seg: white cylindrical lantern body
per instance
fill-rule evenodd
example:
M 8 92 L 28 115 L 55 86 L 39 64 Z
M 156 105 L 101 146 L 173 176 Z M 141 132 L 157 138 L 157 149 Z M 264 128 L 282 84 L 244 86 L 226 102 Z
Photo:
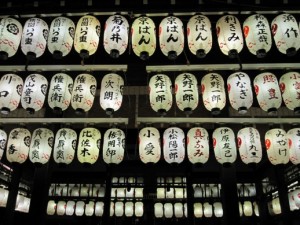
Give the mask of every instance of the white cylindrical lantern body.
M 253 204 L 255 216 L 259 217 L 259 207 L 257 203 L 258 202 L 253 202 Z
M 94 212 L 94 208 L 95 204 L 93 201 L 89 201 L 89 203 L 85 205 L 85 215 L 88 216 L 93 216 Z
M 166 162 L 170 164 L 173 163 L 182 163 L 185 157 L 185 135 L 182 129 L 175 127 L 170 127 L 164 131 L 163 138 L 163 146 L 164 158 Z
M 60 216 L 65 215 L 66 209 L 66 202 L 64 201 L 58 201 L 56 210 L 56 214 Z
M 124 204 L 123 202 L 119 202 L 119 201 L 115 203 L 115 216 L 118 217 L 122 217 L 124 213 Z
M 160 134 L 158 130 L 156 128 L 152 127 L 146 127 L 142 129 L 141 129 L 139 133 L 139 154 L 140 158 L 143 163 L 157 163 L 160 159 L 161 155 L 161 151 Z
M 76 204 L 75 211 L 75 215 L 78 216 L 82 216 L 84 215 L 85 203 L 84 201 L 77 201 Z
M 201 186 L 198 185 L 194 187 L 194 198 L 202 198 L 203 196 L 203 191 Z
M 250 201 L 244 201 L 243 208 L 244 215 L 248 217 L 253 215 L 253 211 L 252 202 Z
M 73 216 L 73 215 L 75 211 L 75 203 L 76 205 L 75 201 L 68 201 L 66 207 L 66 215 L 69 216 Z
M 5 131 L 1 129 L 0 130 L 0 162 L 1 160 L 1 159 L 5 150 L 7 139 L 7 135 Z
M 213 209 L 211 204 L 207 202 L 206 201 L 203 205 L 204 211 L 203 209 L 204 213 L 204 216 L 209 218 L 212 217 L 213 213 Z
M 111 128 L 106 131 L 104 135 L 103 142 L 103 159 L 105 163 L 110 164 L 118 164 L 122 162 L 124 157 L 125 147 L 125 134 L 121 129 L 115 128 Z
M 194 164 L 199 163 L 203 164 L 207 162 L 209 158 L 209 136 L 207 130 L 203 128 L 199 127 L 194 127 L 189 130 L 187 134 L 187 153 L 189 161 Z
M 298 128 L 292 128 L 294 129 L 290 129 L 287 133 L 288 144 L 289 158 L 291 162 L 295 165 L 296 165 L 300 164 L 300 129 Z
M 132 202 L 126 202 L 125 205 L 125 216 L 128 217 L 132 217 L 134 214 L 134 203 Z
M 111 202 L 110 205 L 110 217 L 114 216 L 114 202 Z
M 165 203 L 164 206 L 164 214 L 165 218 L 172 218 L 173 216 L 173 204 L 171 203 Z
M 275 215 L 281 214 L 282 210 L 281 212 L 281 206 L 279 197 L 277 197 L 271 201 L 273 211 Z
M 221 217 L 223 216 L 223 212 L 222 203 L 220 202 L 216 202 L 213 204 L 214 210 L 214 215 L 217 217 Z
M 298 208 L 300 208 L 300 189 L 299 188 L 293 191 L 293 196 L 295 203 Z
M 201 218 L 203 216 L 203 212 L 202 205 L 201 203 L 194 203 L 194 216 L 197 218 Z
M 294 191 L 290 192 L 289 191 L 288 195 L 290 210 L 291 211 L 298 210 L 298 208 L 295 202 L 294 198 L 293 194 L 294 196 Z
M 164 216 L 164 212 L 163 205 L 162 203 L 155 203 L 154 206 L 154 214 L 156 218 L 162 218 Z
M 54 200 L 49 200 L 47 205 L 47 209 L 46 211 L 47 215 L 54 215 L 56 210 L 57 205 L 56 204 Z
M 95 207 L 95 216 L 99 217 L 103 216 L 104 208 L 104 203 L 102 202 L 96 202 Z
M 144 207 L 143 202 L 135 202 L 135 216 L 138 217 L 142 217 L 144 213 Z
M 0 207 L 6 207 L 7 203 L 8 195 L 9 195 L 9 191 L 1 187 L 0 188 Z
M 183 210 L 184 208 L 182 203 L 177 202 L 177 203 L 174 204 L 174 213 L 176 218 L 182 218 L 183 216 L 183 212 L 184 214 Z

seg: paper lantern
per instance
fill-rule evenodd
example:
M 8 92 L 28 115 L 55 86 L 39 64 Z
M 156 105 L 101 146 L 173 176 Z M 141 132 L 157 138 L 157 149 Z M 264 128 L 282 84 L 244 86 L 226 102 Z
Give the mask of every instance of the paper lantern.
M 138 217 L 142 217 L 144 213 L 144 207 L 143 202 L 136 202 L 135 205 L 135 216 Z
M 134 206 L 133 202 L 126 202 L 124 207 L 125 209 L 125 216 L 128 217 L 132 217 L 134 213 Z
M 74 42 L 74 47 L 76 51 L 80 54 L 81 58 L 85 59 L 92 55 L 96 52 L 99 43 L 100 33 L 101 28 L 99 20 L 95 17 L 90 15 L 86 15 L 82 17 L 81 17 L 78 22 L 76 26 Z
M 166 198 L 173 199 L 175 198 L 175 195 L 174 188 L 167 188 L 166 191 Z
M 175 127 L 170 127 L 164 131 L 163 138 L 163 143 L 164 159 L 165 159 L 167 163 L 182 163 L 185 157 L 185 135 L 182 129 Z
M 243 128 L 238 131 L 237 138 L 239 154 L 243 163 L 247 164 L 252 163 L 258 163 L 261 161 L 262 157 L 262 147 L 260 137 L 260 135 L 257 129 L 250 127 L 245 127 L 247 128 Z
M 279 197 L 276 198 L 271 201 L 273 212 L 275 215 L 281 214 L 282 210 L 281 212 L 281 207 Z
M 282 53 L 287 55 L 288 56 L 294 56 L 297 52 L 300 46 L 299 34 L 299 30 L 298 23 L 296 19 L 293 15 L 289 14 L 281 14 L 274 18 L 271 24 L 272 29 L 272 33 L 277 49 Z
M 257 99 L 259 105 L 262 109 L 270 114 L 272 114 L 276 113 L 278 108 L 281 106 L 282 100 L 280 91 L 278 81 L 275 75 L 269 72 L 265 72 L 260 74 L 256 76 L 253 82 Z
M 203 15 L 196 15 L 192 17 L 188 20 L 187 27 L 187 36 L 188 46 L 191 52 L 199 58 L 204 58 L 209 51 L 211 50 L 212 46 L 212 38 L 211 23 L 208 17 L 207 17 Z
M 293 128 L 295 129 L 290 129 L 287 133 L 288 144 L 289 158 L 291 162 L 295 165 L 298 165 L 300 162 L 300 129 L 298 128 Z
M 100 96 L 100 104 L 101 108 L 105 110 L 108 115 L 114 114 L 112 113 L 116 111 L 121 107 L 123 98 L 123 93 L 124 81 L 122 77 L 116 74 L 112 73 L 108 74 L 106 74 L 103 78 L 101 83 Z
M 66 207 L 66 215 L 69 216 L 73 216 L 73 215 L 75 211 L 75 203 L 76 205 L 75 201 L 68 201 Z
M 75 79 L 72 93 L 71 102 L 72 107 L 76 110 L 77 113 L 81 113 L 86 112 L 90 110 L 93 104 L 96 92 L 97 86 L 97 82 L 94 76 L 93 76 L 89 74 L 80 74 Z
M 194 203 L 194 216 L 197 218 L 201 218 L 203 216 L 203 212 L 202 205 L 201 203 Z
M 1 188 L 0 189 L 0 207 L 6 207 L 7 203 L 8 195 L 9 195 L 9 191 L 5 189 Z
M 54 140 L 54 135 L 52 131 L 46 128 L 37 128 L 39 129 L 35 129 L 32 135 L 29 153 L 29 158 L 31 162 L 44 164 L 48 162 L 50 158 L 52 151 Z
M 264 58 L 271 48 L 272 44 L 272 40 L 269 22 L 268 21 L 266 17 L 260 14 L 250 15 L 244 22 L 243 25 L 243 31 L 245 38 L 246 44 L 249 51 L 253 54 L 257 56 L 257 58 Z
M 157 188 L 157 199 L 164 199 L 165 197 L 165 188 Z
M 119 198 L 125 198 L 125 188 L 117 188 L 117 193 L 116 197 Z
M 182 218 L 183 216 L 183 204 L 178 202 L 174 204 L 174 213 L 176 218 Z
M 184 189 L 182 188 L 175 188 L 175 198 L 179 198 L 180 199 L 184 198 Z
M 22 199 L 20 201 L 17 205 L 16 203 L 15 210 L 17 211 L 24 212 L 22 213 L 27 213 L 29 212 L 30 202 L 31 199 L 21 195 L 19 195 L 18 194 L 17 199 L 20 198 Z M 18 203 L 18 200 L 17 201 Z
M 282 129 L 275 128 L 275 129 L 268 130 L 265 135 L 265 144 L 269 161 L 274 165 L 283 164 L 287 164 L 289 161 L 288 142 L 286 132 Z
M 59 59 L 69 54 L 72 48 L 74 39 L 75 31 L 75 26 L 74 22 L 70 19 L 65 17 L 58 17 L 54 19 L 53 18 L 49 31 L 49 35 L 47 45 L 48 43 L 48 49 L 51 53 L 55 59 Z
M 93 201 L 89 201 L 89 203 L 85 205 L 85 215 L 88 216 L 93 216 L 94 212 L 94 208 L 95 204 Z
M 165 203 L 164 206 L 164 214 L 165 218 L 172 218 L 173 216 L 173 204 L 171 203 Z
M 236 145 L 235 141 L 235 137 L 234 133 L 232 129 L 228 127 L 222 127 L 215 129 L 212 136 L 213 138 L 213 146 L 215 154 L 216 160 L 221 164 L 223 164 L 234 163 L 236 159 L 237 155 Z
M 114 202 L 111 202 L 110 205 L 110 216 L 111 218 L 114 214 Z
M 253 100 L 253 96 L 251 84 L 251 81 L 249 77 L 246 73 L 242 72 L 237 72 L 230 75 L 227 80 L 227 86 L 229 101 L 232 107 L 236 110 L 241 114 L 242 114 L 246 113 L 248 109 L 252 106 Z
M 243 205 L 243 209 L 244 215 L 248 217 L 253 215 L 253 210 L 251 201 L 245 201 Z
M 202 188 L 198 185 L 194 187 L 194 198 L 199 198 L 203 197 L 203 192 Z
M 62 128 L 58 130 L 56 134 L 54 148 L 53 153 L 54 161 L 57 163 L 69 164 L 73 161 L 77 144 L 77 136 L 76 132 L 72 129 L 68 128 Z
M 99 190 L 98 197 L 104 197 L 105 195 L 105 187 L 100 187 Z
M 293 191 L 293 196 L 295 203 L 298 208 L 300 208 L 300 189 L 297 189 Z
M 155 24 L 151 18 L 145 16 L 141 16 L 134 20 L 132 24 L 131 31 L 131 39 L 133 52 L 139 57 L 143 60 L 147 60 L 148 58 L 154 54 L 156 47 L 156 29 Z
M 257 203 L 258 202 L 253 202 L 254 210 L 255 215 L 258 217 L 259 217 L 259 207 Z
M 16 128 L 12 130 L 11 131 L 8 138 L 6 153 L 7 160 L 12 163 L 13 162 L 20 163 L 20 164 L 25 162 L 28 157 L 29 150 L 31 137 L 29 130 L 22 128 Z
M 207 110 L 211 111 L 213 115 L 217 115 L 221 113 L 219 112 L 225 107 L 226 101 L 226 96 L 224 84 L 224 80 L 223 80 L 222 76 L 216 73 L 209 73 L 202 78 L 201 82 L 202 96 L 204 105 Z
M 143 192 L 144 188 L 135 188 L 135 198 L 143 198 L 144 196 Z
M 7 135 L 5 131 L 1 129 L 0 130 L 0 161 L 2 157 L 5 150 L 7 139 Z
M 122 162 L 124 157 L 125 145 L 125 134 L 121 129 L 115 128 L 111 128 L 106 131 L 104 135 L 103 146 L 103 159 L 105 163 L 110 164 L 118 164 Z
M 85 203 L 82 201 L 77 201 L 76 204 L 75 211 L 75 215 L 78 216 L 82 216 L 84 215 Z
M 0 109 L 2 114 L 7 114 L 11 111 L 15 110 L 18 106 L 20 102 L 23 86 L 23 82 L 22 78 L 17 75 L 13 74 L 7 74 L 3 76 L 2 77 L 0 81 Z
M 154 213 L 156 218 L 162 218 L 164 216 L 164 212 L 163 205 L 162 203 L 155 203 L 154 206 Z
M 48 83 L 47 79 L 43 76 L 39 74 L 30 74 L 26 79 L 23 88 L 21 98 L 21 104 L 23 108 L 31 114 L 32 114 L 36 111 L 39 111 L 43 106 L 48 87 Z
M 25 54 L 28 60 L 34 60 L 44 54 L 46 48 L 49 31 L 49 27 L 45 21 L 39 18 L 29 18 L 25 23 L 23 30 L 21 41 L 21 49 L 24 54 Z
M 207 130 L 203 128 L 199 127 L 194 127 L 189 130 L 187 134 L 187 153 L 189 161 L 193 164 L 199 163 L 203 164 L 207 162 L 209 157 L 209 136 Z
M 187 213 L 188 208 L 187 203 L 185 203 L 183 204 L 184 210 L 184 215 L 186 219 L 188 216 L 188 211 Z
M 191 113 L 198 105 L 199 97 L 197 80 L 195 76 L 192 74 L 188 73 L 184 73 L 179 75 L 178 75 L 175 80 L 175 92 L 176 102 L 179 109 L 187 114 L 191 114 Z
M 167 111 L 169 111 L 172 105 L 173 98 L 172 95 L 172 84 L 170 78 L 166 75 L 162 74 L 158 74 L 151 77 L 149 83 L 149 90 L 150 104 L 152 109 L 156 112 L 160 113 L 161 115 L 165 115 Z
M 47 212 L 46 210 L 47 215 L 54 215 L 56 210 L 56 206 L 57 206 L 54 200 L 49 200 L 47 206 Z
M 159 26 L 159 40 L 160 48 L 163 54 L 169 58 L 170 60 L 174 60 L 182 53 L 184 46 L 184 32 L 183 25 L 182 21 L 178 18 L 173 16 L 168 16 L 162 20 Z
M 237 203 L 239 204 L 239 214 L 241 218 L 243 215 L 243 207 L 241 203 L 242 202 Z
M 116 202 L 115 205 L 115 213 L 116 217 L 119 217 L 123 216 L 124 212 L 124 203 L 122 202 Z
M 133 198 L 134 197 L 134 193 L 135 189 L 130 186 L 129 185 L 127 189 L 126 187 L 125 194 L 126 198 L 129 199 Z
M 235 16 L 231 15 L 225 15 L 218 20 L 216 24 L 216 29 L 218 40 L 219 47 L 223 54 L 227 55 L 231 58 L 233 58 L 237 57 L 237 54 L 241 52 L 242 49 L 244 44 L 243 41 L 243 35 L 240 23 L 238 19 Z
M 287 108 L 294 111 L 296 115 L 300 114 L 300 97 L 299 99 L 300 93 L 299 91 L 300 87 L 300 74 L 297 72 L 288 72 L 281 76 L 280 80 L 279 81 L 279 85 L 282 95 L 283 100 Z
M 223 215 L 223 211 L 222 204 L 221 202 L 215 202 L 214 204 L 213 202 L 214 211 L 214 215 L 219 218 L 220 217 L 224 216 Z
M 288 193 L 288 197 L 290 209 L 290 211 L 298 210 L 298 207 L 297 207 L 293 196 L 294 192 L 293 190 L 292 192 L 290 192 Z
M 99 217 L 103 216 L 104 208 L 104 203 L 102 202 L 96 202 L 95 207 L 95 216 Z
M 80 190 L 80 197 L 88 197 L 89 195 L 89 187 L 85 185 L 81 185 Z
M 57 215 L 61 216 L 65 214 L 66 210 L 66 202 L 64 201 L 58 201 L 57 207 L 56 210 Z
M 212 205 L 210 203 L 206 202 L 203 204 L 204 211 L 203 209 L 204 215 L 204 216 L 208 218 L 212 217 L 213 213 Z

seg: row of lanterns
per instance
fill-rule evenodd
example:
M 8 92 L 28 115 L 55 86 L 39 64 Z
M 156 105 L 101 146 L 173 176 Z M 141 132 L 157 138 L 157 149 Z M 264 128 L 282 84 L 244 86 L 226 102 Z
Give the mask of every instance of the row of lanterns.
M 16 200 L 15 210 L 18 211 L 26 213 L 30 212 L 29 211 L 30 203 L 31 199 L 28 197 L 24 196 L 20 194 L 18 194 Z M 9 190 L 8 190 L 4 188 L 0 187 L 0 207 L 6 207 L 9 193 Z
M 5 59 L 14 55 L 18 49 L 21 42 L 21 51 L 30 59 L 34 59 L 41 56 L 45 51 L 46 47 L 56 58 L 60 58 L 69 54 L 73 46 L 76 51 L 80 54 L 82 58 L 86 58 L 95 53 L 99 44 L 101 26 L 99 20 L 95 17 L 91 15 L 85 15 L 78 20 L 76 27 L 72 20 L 65 17 L 58 17 L 53 20 L 49 28 L 46 22 L 39 18 L 31 18 L 26 21 L 24 27 L 15 18 L 3 18 L 0 22 L 0 46 L 1 58 Z M 244 45 L 244 37 L 247 46 L 250 52 L 260 58 L 265 56 L 272 46 L 272 34 L 277 48 L 281 53 L 289 55 L 295 55 L 300 46 L 299 31 L 297 20 L 293 15 L 287 13 L 276 16 L 271 23 L 272 33 L 268 20 L 263 15 L 257 14 L 249 16 L 244 22 L 242 27 L 237 17 L 230 15 L 223 16 L 216 22 L 216 28 L 218 43 L 221 51 L 226 55 L 233 57 L 241 51 Z M 183 52 L 185 41 L 183 22 L 178 18 L 174 16 L 168 16 L 162 20 L 159 26 L 159 45 L 162 53 L 172 59 L 174 59 Z M 105 51 L 114 58 L 116 58 L 125 52 L 128 46 L 129 34 L 129 24 L 126 18 L 121 15 L 112 15 L 105 21 L 103 43 Z M 188 20 L 187 27 L 187 40 L 190 51 L 202 59 L 212 49 L 212 26 L 209 18 L 203 15 L 195 15 Z M 139 57 L 143 59 L 147 59 L 155 52 L 156 46 L 156 28 L 152 19 L 144 16 L 135 19 L 132 25 L 130 33 L 133 52 Z
M 223 210 L 222 203 L 220 202 L 215 202 L 212 204 L 208 202 L 204 202 L 203 204 L 199 202 L 195 202 L 197 203 L 194 203 L 194 214 L 195 218 L 203 218 L 201 217 L 211 218 L 212 216 L 219 217 L 223 217 Z
M 74 197 L 100 197 L 100 198 L 105 196 L 105 187 L 97 184 L 93 185 L 85 184 L 86 185 L 81 185 L 69 184 L 65 185 L 59 184 L 61 185 L 56 185 L 52 184 L 49 189 L 48 197 L 49 196 L 60 196 L 65 197 L 69 196 Z
M 257 202 L 245 201 L 242 203 L 243 202 L 239 202 L 239 209 L 240 217 L 245 216 L 245 217 L 249 217 L 253 216 L 253 213 L 255 216 L 259 216 L 259 208 Z
M 178 218 L 187 217 L 187 204 L 185 203 L 177 202 L 175 203 L 155 203 L 154 206 L 154 213 L 156 218 L 165 218 L 169 219 L 175 216 L 175 218 Z

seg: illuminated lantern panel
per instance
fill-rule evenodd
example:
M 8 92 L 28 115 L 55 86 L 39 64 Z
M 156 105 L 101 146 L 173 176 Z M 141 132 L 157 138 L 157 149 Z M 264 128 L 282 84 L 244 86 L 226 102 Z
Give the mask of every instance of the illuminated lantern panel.
M 160 48 L 163 54 L 169 58 L 171 60 L 175 60 L 182 52 L 184 48 L 184 32 L 183 25 L 182 21 L 178 18 L 173 16 L 169 16 L 169 17 L 164 18 L 161 22 L 159 26 L 159 40 Z
M 282 210 L 281 212 L 281 207 L 279 197 L 276 198 L 271 201 L 271 206 L 274 214 L 276 215 L 281 214 Z
M 147 60 L 149 57 L 153 55 L 156 49 L 156 28 L 154 23 L 152 19 L 148 17 L 144 16 L 142 16 L 136 19 L 135 19 L 133 23 L 131 28 L 132 48 L 134 53 L 143 60 Z
M 92 216 L 94 213 L 94 209 L 95 203 L 93 201 L 89 201 L 89 203 L 85 205 L 85 215 L 88 216 Z
M 258 202 L 253 202 L 254 212 L 257 217 L 259 217 L 259 207 L 257 203 Z
M 114 202 L 111 202 L 110 205 L 110 217 L 114 216 Z
M 66 209 L 66 202 L 64 201 L 58 201 L 57 207 L 56 210 L 56 214 L 60 216 L 65 215 Z
M 76 205 L 75 201 L 68 201 L 66 207 L 66 215 L 69 216 L 73 216 L 73 215 L 75 211 L 75 203 Z
M 125 147 L 125 134 L 121 129 L 115 128 L 111 128 L 106 131 L 104 135 L 103 146 L 103 159 L 105 163 L 110 164 L 118 164 L 122 162 L 124 157 Z
M 182 129 L 175 127 L 170 127 L 164 131 L 163 138 L 163 144 L 164 158 L 166 162 L 170 164 L 173 163 L 182 163 L 185 157 L 185 135 Z
M 249 16 L 244 22 L 243 25 L 243 31 L 245 38 L 246 44 L 249 51 L 253 54 L 257 56 L 257 58 L 264 58 L 269 51 L 270 51 L 272 44 L 272 39 L 269 22 L 265 16 L 258 14 L 257 14 Z
M 270 130 L 266 132 L 265 137 L 265 146 L 267 151 L 267 155 L 270 162 L 274 165 L 282 164 L 286 164 L 289 162 L 289 158 L 288 141 L 286 133 L 283 129 L 279 129 L 275 128 Z
M 54 200 L 49 200 L 47 205 L 47 209 L 46 211 L 47 215 L 54 215 L 56 210 L 57 205 L 56 204 Z
M 2 157 L 5 150 L 7 139 L 7 135 L 5 131 L 0 129 L 0 161 Z
M 187 134 L 187 153 L 189 161 L 194 164 L 199 163 L 203 164 L 207 162 L 209 158 L 209 136 L 207 130 L 203 128 L 199 127 L 195 127 L 190 129 Z
M 132 202 L 126 202 L 125 205 L 125 216 L 128 217 L 132 217 L 134 214 L 134 203 Z
M 171 203 L 165 203 L 164 206 L 164 214 L 165 218 L 172 218 L 173 216 L 173 204 Z
M 213 208 L 211 204 L 207 202 L 206 201 L 203 205 L 204 211 L 203 209 L 204 213 L 204 216 L 208 218 L 212 217 L 213 215 Z
M 115 215 L 116 217 L 120 217 L 123 216 L 124 212 L 124 203 L 122 202 L 116 202 L 115 205 Z
M 104 203 L 102 202 L 96 202 L 95 207 L 95 216 L 99 217 L 103 216 L 104 208 Z
M 174 204 L 174 213 L 176 218 L 182 218 L 183 216 L 183 208 L 184 208 L 182 203 L 177 202 L 177 203 Z
M 293 191 L 293 196 L 295 203 L 298 208 L 300 208 L 300 189 L 297 189 Z
M 289 191 L 288 196 L 290 209 L 291 211 L 298 210 L 298 207 L 297 207 L 293 196 L 294 192 L 294 191 L 290 192 Z
M 143 163 L 157 163 L 160 159 L 161 155 L 161 151 L 160 134 L 158 130 L 156 128 L 152 127 L 146 127 L 142 129 L 141 129 L 139 133 L 139 154 L 140 158 Z
M 288 144 L 289 158 L 291 162 L 295 165 L 298 165 L 300 162 L 300 128 L 293 128 L 295 129 L 290 129 L 287 133 Z
M 223 212 L 222 203 L 220 202 L 215 202 L 214 204 L 213 202 L 214 214 L 216 217 L 221 217 L 223 216 Z
M 144 207 L 143 202 L 135 202 L 135 216 L 138 217 L 142 217 L 144 213 Z
M 78 216 L 82 216 L 84 215 L 85 203 L 86 202 L 81 201 L 77 201 L 76 204 L 75 211 L 75 215 Z
M 154 206 L 154 213 L 156 218 L 162 218 L 164 215 L 164 211 L 163 207 L 164 207 L 162 203 L 155 203 Z
M 243 209 L 244 215 L 248 217 L 253 215 L 253 211 L 252 202 L 250 201 L 245 201 L 243 205 Z
M 201 218 L 203 215 L 202 203 L 194 203 L 194 216 L 197 218 Z

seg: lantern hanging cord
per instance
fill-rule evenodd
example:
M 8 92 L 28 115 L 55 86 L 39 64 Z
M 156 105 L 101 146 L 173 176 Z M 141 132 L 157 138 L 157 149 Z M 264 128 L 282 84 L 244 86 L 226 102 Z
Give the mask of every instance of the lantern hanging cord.
M 237 55 L 237 59 L 239 66 L 239 70 L 242 71 L 243 69 L 242 63 L 240 57 L 238 53 Z
M 28 72 L 29 61 L 30 61 L 27 57 L 25 65 L 25 71 Z

